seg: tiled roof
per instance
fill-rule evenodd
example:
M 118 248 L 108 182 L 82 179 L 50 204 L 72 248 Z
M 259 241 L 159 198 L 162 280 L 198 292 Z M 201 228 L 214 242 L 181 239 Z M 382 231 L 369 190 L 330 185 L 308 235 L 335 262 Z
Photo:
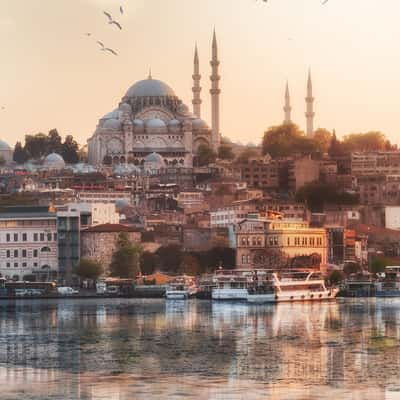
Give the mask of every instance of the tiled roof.
M 134 232 L 139 231 L 134 227 L 120 224 L 116 224 L 106 223 L 108 224 L 103 224 L 92 226 L 83 230 L 83 232 L 118 232 L 116 233 L 123 232 Z

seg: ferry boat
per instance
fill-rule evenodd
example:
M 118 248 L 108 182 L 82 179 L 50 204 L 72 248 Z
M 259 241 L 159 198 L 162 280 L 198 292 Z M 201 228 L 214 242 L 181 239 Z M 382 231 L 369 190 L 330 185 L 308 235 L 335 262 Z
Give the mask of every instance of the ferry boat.
M 375 284 L 376 289 L 375 293 L 376 297 L 400 297 L 400 266 L 389 266 L 385 268 L 385 271 L 380 278 Z
M 190 298 L 196 294 L 197 290 L 196 282 L 194 277 L 184 276 L 180 277 L 176 277 L 173 281 L 171 281 L 168 286 L 165 295 L 167 299 L 179 299 L 181 300 Z
M 295 273 L 284 273 L 280 274 L 276 273 L 272 274 L 274 280 L 275 296 L 276 303 L 284 302 L 303 301 L 314 301 L 331 300 L 335 298 L 340 290 L 337 288 L 327 288 L 324 280 L 319 273 L 313 272 L 299 272 Z
M 217 271 L 215 278 L 216 286 L 212 291 L 212 300 L 240 300 L 258 304 L 303 301 L 318 301 L 335 299 L 339 291 L 337 288 L 327 288 L 324 280 L 318 273 L 312 272 L 298 272 L 278 273 L 265 270 L 234 270 L 228 271 Z

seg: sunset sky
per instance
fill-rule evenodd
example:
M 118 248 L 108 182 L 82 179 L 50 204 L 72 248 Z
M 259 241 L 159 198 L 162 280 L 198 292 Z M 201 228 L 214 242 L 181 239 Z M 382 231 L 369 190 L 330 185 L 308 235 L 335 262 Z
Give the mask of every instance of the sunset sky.
M 382 130 L 394 143 L 400 143 L 400 52 L 398 48 L 400 0 L 330 0 L 323 7 L 320 0 L 270 0 L 266 3 L 255 0 L 0 0 L 0 45 L 2 52 L 0 83 L 0 106 L 7 107 L 0 112 L 0 138 L 13 145 L 27 133 L 46 132 L 56 127 L 62 135 L 73 134 L 81 144 L 92 134 L 100 117 L 115 108 L 123 95 L 134 82 L 146 78 L 150 66 L 154 77 L 168 83 L 180 98 L 191 107 L 192 67 L 194 42 L 198 42 L 202 77 L 203 118 L 210 122 L 209 83 L 212 29 L 215 25 L 220 50 L 221 72 L 221 133 L 242 143 L 259 142 L 263 132 L 267 127 L 281 123 L 283 119 L 283 100 L 286 78 L 290 86 L 294 121 L 305 129 L 305 96 L 307 69 L 311 67 L 313 78 L 316 116 L 315 127 L 336 128 L 338 135 L 369 130 Z M 124 28 L 122 32 L 107 24 L 103 9 L 116 15 Z M 117 57 L 99 51 L 95 40 L 100 40 L 120 53 Z M 120 4 L 125 8 L 125 16 L 117 15 Z M 92 32 L 92 37 L 86 37 L 84 32 Z

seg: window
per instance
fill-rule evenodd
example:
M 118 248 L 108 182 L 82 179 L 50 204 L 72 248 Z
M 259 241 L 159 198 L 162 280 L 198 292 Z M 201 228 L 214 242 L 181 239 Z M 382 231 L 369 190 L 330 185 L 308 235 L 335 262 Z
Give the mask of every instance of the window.
M 40 233 L 40 241 L 44 241 L 45 240 L 45 236 L 44 233 Z
M 11 253 L 10 250 L 7 250 L 6 253 L 6 257 L 9 258 L 11 257 Z
M 25 262 L 23 262 L 22 265 L 22 267 L 27 267 L 27 263 Z
M 25 243 L 27 240 L 27 233 L 23 233 L 22 235 L 22 239 Z
M 33 251 L 33 257 L 37 258 L 38 256 L 38 251 L 39 250 L 35 249 Z
M 14 242 L 18 241 L 18 233 L 14 233 L 13 238 L 14 236 Z
M 56 241 L 57 241 L 57 233 L 54 233 L 53 236 L 53 240 Z
M 18 268 L 18 263 L 16 261 L 14 264 L 15 269 L 16 268 Z
M 28 250 L 24 249 L 22 251 L 22 257 L 25 258 L 27 257 L 27 251 Z
M 36 263 L 35 261 L 33 264 L 34 267 L 37 267 L 38 265 L 37 261 Z
M 18 250 L 14 250 L 14 258 L 17 258 L 18 256 Z
M 52 234 L 51 233 L 47 233 L 47 241 L 51 241 L 52 239 Z
M 7 268 L 10 268 L 11 267 L 11 263 L 9 262 L 7 262 L 6 265 Z
M 276 245 L 277 247 L 278 243 L 278 237 L 274 237 L 274 245 Z
M 38 241 L 38 233 L 34 233 L 34 241 Z
M 6 235 L 6 241 L 9 242 L 10 242 L 11 239 L 10 238 L 11 235 L 8 233 Z

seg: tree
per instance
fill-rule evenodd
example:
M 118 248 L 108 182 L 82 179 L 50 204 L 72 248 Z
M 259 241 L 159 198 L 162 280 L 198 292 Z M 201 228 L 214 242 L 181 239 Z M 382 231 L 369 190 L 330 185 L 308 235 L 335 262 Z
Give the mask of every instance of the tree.
M 156 251 L 156 255 L 159 257 L 161 270 L 167 272 L 178 272 L 181 264 L 183 255 L 181 246 L 177 245 L 170 245 L 166 246 L 162 246 Z
M 78 156 L 79 147 L 78 143 L 75 141 L 72 135 L 67 135 L 62 146 L 61 150 L 61 154 L 66 163 L 74 164 L 78 162 L 79 160 L 79 154 Z
M 252 148 L 245 148 L 245 149 L 241 151 L 241 152 L 236 159 L 236 162 L 239 163 L 248 163 L 250 158 L 252 158 L 259 157 L 260 155 L 258 151 Z
M 112 259 L 110 266 L 110 270 L 111 276 L 123 278 L 135 278 L 140 271 L 140 257 L 142 249 L 138 244 L 134 244 L 130 241 L 128 236 L 126 232 L 120 232 L 118 236 L 116 246 L 116 250 L 113 254 Z
M 226 160 L 232 160 L 236 157 L 235 156 L 232 150 L 232 147 L 228 145 L 221 145 L 218 150 L 218 158 Z
M 335 270 L 333 271 L 332 271 L 328 277 L 329 284 L 336 285 L 339 283 L 344 280 L 344 275 L 341 271 Z
M 372 258 L 372 260 L 370 266 L 370 272 L 375 273 L 380 273 L 385 272 L 385 268 L 388 266 L 398 265 L 398 261 L 397 263 L 396 260 L 391 260 L 390 258 L 379 256 Z
M 313 140 L 315 144 L 316 148 L 317 151 L 321 153 L 327 153 L 331 143 L 332 137 L 332 133 L 325 129 L 321 128 L 318 128 L 314 133 Z
M 197 275 L 201 273 L 201 268 L 198 259 L 194 256 L 190 254 L 184 254 L 182 258 L 181 264 L 180 267 L 180 272 L 181 272 L 188 275 Z
M 44 133 L 39 133 L 35 135 L 25 135 L 25 144 L 24 148 L 29 156 L 29 158 L 38 159 L 47 154 L 48 146 L 48 138 Z
M 307 138 L 297 125 L 293 124 L 283 124 L 283 125 L 272 127 L 267 130 L 264 135 L 262 145 L 262 150 L 263 154 L 270 154 L 272 158 L 290 156 L 296 153 L 309 154 L 316 152 L 316 146 L 312 139 Z
M 366 133 L 354 133 L 347 135 L 343 138 L 343 144 L 348 148 L 349 152 L 353 152 L 358 151 L 358 152 L 371 151 L 378 151 L 385 150 L 388 145 L 386 137 L 382 132 L 375 131 L 371 131 Z
M 348 275 L 355 274 L 361 272 L 362 268 L 361 267 L 358 263 L 354 262 L 348 262 L 350 263 L 346 263 L 343 268 L 343 272 L 348 276 Z
M 21 142 L 18 141 L 15 146 L 14 150 L 13 159 L 16 163 L 21 164 L 25 163 L 29 158 L 29 157 L 26 151 L 22 146 Z
M 62 139 L 57 130 L 58 129 L 53 129 L 49 131 L 47 138 L 47 145 L 46 154 L 55 153 L 61 154 L 62 152 Z
M 159 267 L 160 263 L 159 257 L 155 254 L 148 251 L 146 251 L 141 254 L 140 262 L 140 266 L 141 272 L 144 275 L 150 275 L 154 273 L 157 269 Z
M 198 147 L 197 154 L 197 162 L 198 166 L 204 166 L 208 165 L 216 160 L 216 156 L 215 152 L 208 146 L 203 144 Z
M 76 267 L 75 272 L 80 278 L 85 279 L 97 280 L 104 272 L 104 269 L 100 263 L 96 261 L 88 259 L 81 259 L 80 264 Z

